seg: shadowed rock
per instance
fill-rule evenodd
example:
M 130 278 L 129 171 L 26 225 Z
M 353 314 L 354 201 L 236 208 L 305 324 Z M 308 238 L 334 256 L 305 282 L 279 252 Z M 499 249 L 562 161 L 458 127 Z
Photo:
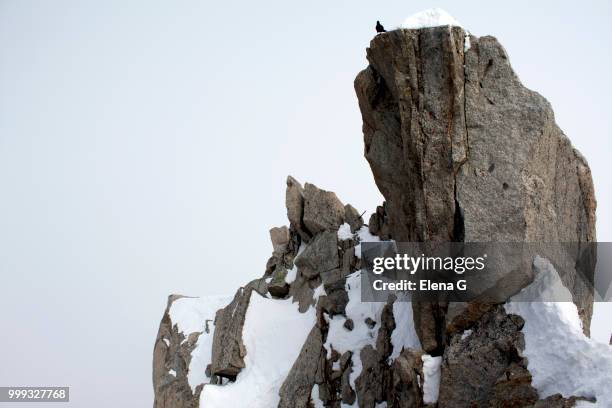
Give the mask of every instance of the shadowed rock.
M 441 369 L 441 379 L 438 403 L 439 408 L 463 406 L 488 406 L 498 398 L 504 401 L 510 401 L 509 394 L 514 394 L 515 399 L 531 403 L 537 402 L 537 393 L 531 389 L 530 378 L 519 378 L 528 376 L 526 360 L 519 356 L 525 346 L 521 330 L 525 322 L 520 316 L 506 314 L 502 306 L 498 306 L 486 313 L 471 331 L 464 336 L 460 333 L 453 336 L 444 352 Z M 508 381 L 499 381 L 505 377 Z
M 422 356 L 422 352 L 410 349 L 404 349 L 394 361 L 391 367 L 391 380 L 389 386 L 387 401 L 389 407 L 398 408 L 419 408 L 424 406 L 422 386 L 422 379 L 424 378 Z

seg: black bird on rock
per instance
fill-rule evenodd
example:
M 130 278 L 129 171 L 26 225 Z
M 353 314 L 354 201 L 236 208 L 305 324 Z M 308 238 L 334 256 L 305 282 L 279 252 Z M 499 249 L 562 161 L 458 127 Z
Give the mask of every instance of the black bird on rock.
M 381 23 L 377 20 L 376 29 L 377 33 L 382 33 L 386 32 L 386 31 Z

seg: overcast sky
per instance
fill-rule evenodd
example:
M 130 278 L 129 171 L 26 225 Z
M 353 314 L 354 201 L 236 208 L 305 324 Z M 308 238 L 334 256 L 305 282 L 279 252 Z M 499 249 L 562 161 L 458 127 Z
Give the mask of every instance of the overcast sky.
M 71 406 L 106 407 L 149 407 L 152 403 L 151 366 L 153 344 L 168 293 L 197 295 L 233 293 L 238 286 L 262 274 L 271 249 L 267 229 L 285 223 L 284 192 L 287 173 L 331 191 L 360 210 L 371 211 L 382 201 L 362 153 L 361 119 L 353 89 L 353 77 L 366 66 L 365 52 L 378 18 L 389 30 L 415 12 L 437 5 L 445 9 L 476 35 L 495 35 L 507 49 L 514 67 L 524 83 L 552 102 L 558 123 L 591 164 L 598 201 L 598 240 L 612 242 L 611 123 L 611 7 L 609 2 L 479 1 L 388 1 L 61 1 L 0 0 L 0 269 L 3 279 L 0 289 L 0 385 L 71 385 Z M 607 340 L 612 324 L 601 313 L 595 336 Z

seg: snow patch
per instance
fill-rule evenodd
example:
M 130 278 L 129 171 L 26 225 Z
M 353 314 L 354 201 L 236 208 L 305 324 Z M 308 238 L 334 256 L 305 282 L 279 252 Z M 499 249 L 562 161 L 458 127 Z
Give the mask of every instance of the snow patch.
M 455 26 L 462 27 L 462 25 L 454 18 L 444 10 L 440 8 L 432 8 L 417 13 L 407 18 L 400 27 L 407 29 L 417 29 L 442 26 Z
M 612 403 L 612 348 L 589 338 L 584 335 L 576 306 L 570 302 L 552 302 L 534 301 L 539 295 L 543 299 L 550 299 L 551 290 L 557 297 L 563 290 L 570 299 L 572 294 L 563 285 L 561 280 L 553 265 L 545 258 L 537 257 L 534 261 L 536 276 L 533 282 L 512 298 L 505 306 L 506 312 L 520 315 L 525 321 L 523 332 L 525 339 L 525 349 L 523 353 L 528 359 L 528 368 L 533 378 L 532 384 L 538 391 L 541 399 L 560 392 L 564 397 L 577 396 L 594 397 L 598 400 L 595 405 L 585 404 L 581 406 L 611 407 Z
M 381 241 L 379 237 L 371 234 L 367 226 L 363 226 L 357 231 L 358 239 L 359 237 L 359 242 L 379 242 Z M 359 244 L 355 246 L 355 256 L 359 258 L 361 258 L 361 244 Z
M 214 319 L 217 310 L 224 307 L 231 302 L 232 297 L 224 296 L 209 296 L 205 297 L 184 297 L 177 299 L 172 303 L 169 311 L 169 315 L 173 325 L 176 324 L 178 331 L 183 333 L 186 337 L 190 334 L 196 332 L 204 332 L 206 325 L 206 319 Z
M 287 271 L 287 274 L 285 278 L 285 282 L 288 284 L 290 284 L 294 282 L 297 276 L 297 266 L 294 265 L 291 269 Z
M 206 297 L 196 298 L 185 297 L 175 300 L 170 307 L 169 314 L 172 324 L 177 326 L 178 331 L 183 333 L 186 339 L 191 333 L 200 332 L 196 345 L 191 355 L 192 357 L 188 368 L 187 379 L 193 392 L 198 385 L 209 383 L 209 379 L 205 374 L 206 367 L 211 361 L 212 342 L 214 330 L 214 320 L 216 312 L 227 305 L 232 301 L 232 297 L 222 296 L 210 296 Z
M 314 404 L 314 408 L 325 408 L 325 407 L 319 396 L 319 385 L 315 384 L 312 389 L 311 394 L 311 400 Z
M 347 223 L 343 223 L 339 228 L 337 232 L 338 239 L 342 241 L 343 240 L 353 239 L 354 235 L 351 231 L 351 226 Z
M 464 331 L 461 336 L 461 340 L 464 340 L 472 334 L 472 330 L 470 329 L 468 329 Z
M 326 296 L 327 294 L 326 292 L 323 284 L 320 284 L 315 290 L 314 288 L 313 297 L 314 302 L 316 306 L 316 304 L 320 296 Z
M 253 291 L 247 311 L 243 331 L 243 341 L 247 352 L 245 358 L 245 367 L 238 375 L 235 382 L 221 386 L 208 384 L 204 387 L 200 399 L 200 406 L 235 406 L 238 397 L 242 406 L 253 408 L 266 408 L 278 405 L 280 398 L 278 394 L 281 386 L 288 374 L 316 320 L 315 309 L 311 308 L 305 313 L 299 313 L 297 304 L 292 303 L 292 299 L 280 300 L 264 298 Z
M 396 326 L 391 335 L 391 342 L 393 346 L 393 350 L 390 358 L 393 359 L 397 358 L 400 354 L 403 348 L 421 349 L 421 345 L 413 323 L 413 316 L 412 303 L 411 303 L 409 294 L 400 294 L 393 305 L 393 313 Z
M 437 402 L 439 394 L 440 376 L 440 369 L 442 360 L 442 356 L 434 357 L 426 354 L 422 356 L 424 377 L 423 384 L 423 401 L 427 404 L 431 404 Z
M 332 348 L 342 354 L 347 351 L 351 351 L 353 354 L 352 360 L 353 366 L 349 379 L 350 384 L 354 388 L 355 384 L 354 382 L 361 372 L 362 366 L 360 355 L 361 349 L 367 345 L 371 345 L 375 347 L 377 332 L 379 324 L 371 330 L 365 322 L 365 319 L 369 317 L 378 323 L 380 320 L 380 316 L 385 303 L 377 302 L 361 302 L 361 270 L 348 276 L 346 282 L 345 288 L 348 294 L 349 298 L 346 308 L 346 317 L 353 320 L 354 326 L 352 332 L 343 327 L 345 320 L 344 316 L 336 315 L 329 319 L 329 327 L 327 339 L 324 346 L 328 352 L 328 358 L 330 358 Z

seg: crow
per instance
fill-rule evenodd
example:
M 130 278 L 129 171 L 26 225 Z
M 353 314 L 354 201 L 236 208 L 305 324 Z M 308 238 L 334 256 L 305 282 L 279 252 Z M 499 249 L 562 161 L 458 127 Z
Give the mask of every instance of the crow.
M 381 23 L 377 20 L 376 29 L 377 33 L 381 33 L 386 32 L 386 31 Z

